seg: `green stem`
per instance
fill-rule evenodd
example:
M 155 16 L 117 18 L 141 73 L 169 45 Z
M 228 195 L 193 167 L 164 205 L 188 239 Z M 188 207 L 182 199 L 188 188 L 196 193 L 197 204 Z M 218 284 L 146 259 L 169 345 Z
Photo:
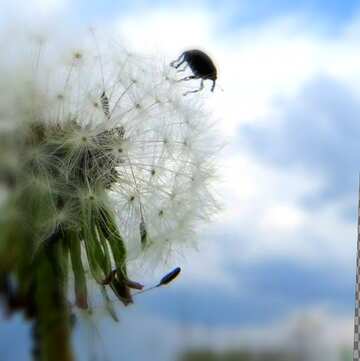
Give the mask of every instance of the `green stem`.
M 71 331 L 69 313 L 66 297 L 66 273 L 64 261 L 66 260 L 68 254 L 64 255 L 65 249 L 62 242 L 62 234 L 60 230 L 57 230 L 50 241 L 46 242 L 42 250 L 37 259 L 35 267 L 35 302 L 36 306 L 35 327 L 36 333 L 35 337 L 37 342 L 35 349 L 37 352 L 36 359 L 43 361 L 74 361 L 71 345 Z

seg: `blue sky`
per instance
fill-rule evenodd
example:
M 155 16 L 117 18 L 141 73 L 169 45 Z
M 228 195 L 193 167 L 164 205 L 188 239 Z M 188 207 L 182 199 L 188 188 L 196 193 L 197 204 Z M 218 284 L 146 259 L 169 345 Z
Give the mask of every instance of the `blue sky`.
M 13 19 L 32 19 L 30 25 L 41 26 L 70 20 L 72 30 L 94 23 L 99 27 L 114 28 L 114 34 L 121 33 L 138 51 L 153 49 L 169 58 L 175 58 L 181 49 L 196 45 L 209 50 L 216 60 L 220 73 L 219 83 L 225 90 L 205 99 L 220 123 L 219 128 L 228 145 L 221 156 L 221 174 L 224 179 L 219 191 L 224 199 L 224 212 L 202 233 L 198 252 L 192 251 L 179 261 L 184 270 L 180 279 L 169 288 L 143 296 L 131 312 L 120 308 L 126 326 L 132 320 L 139 326 L 144 314 L 155 320 L 159 340 L 185 324 L 189 331 L 204 327 L 213 332 L 246 332 L 255 329 L 260 331 L 277 324 L 285 324 L 296 314 L 326 312 L 325 327 L 335 327 L 331 320 L 342 320 L 347 326 L 338 330 L 338 337 L 351 343 L 355 272 L 356 220 L 360 146 L 358 141 L 360 105 L 360 53 L 356 48 L 360 35 L 360 8 L 355 1 L 223 1 L 220 6 L 217 1 L 199 1 L 194 8 L 191 1 L 171 2 L 79 1 L 74 4 L 66 0 L 34 0 L 33 4 L 24 6 L 22 12 L 6 6 Z M 159 360 L 171 360 L 171 348 L 179 347 L 173 337 L 163 352 L 159 349 Z M 19 334 L 26 338 L 26 331 L 19 321 L 0 327 L 0 335 L 19 326 Z M 104 336 L 105 345 L 113 345 L 120 327 L 105 323 L 114 337 Z M 143 339 L 151 336 L 151 326 L 143 322 Z M 129 359 L 138 360 L 140 355 L 133 350 Z M 151 277 L 156 278 L 167 268 L 161 268 Z M 201 341 L 210 343 L 203 331 Z
M 355 0 L 351 1 L 344 1 L 304 0 L 300 2 L 296 2 L 289 0 L 282 0 L 272 1 L 268 0 L 242 1 L 225 0 L 220 3 L 214 0 L 210 1 L 199 1 L 195 4 L 188 1 L 177 1 L 173 2 L 165 1 L 155 1 L 151 2 L 147 1 L 122 1 L 106 0 L 101 2 L 93 2 L 90 7 L 88 2 L 80 1 L 75 4 L 76 13 L 81 15 L 82 18 L 94 19 L 105 16 L 115 16 L 121 12 L 127 12 L 132 13 L 138 9 L 162 7 L 168 7 L 187 8 L 189 12 L 193 8 L 200 7 L 210 8 L 215 11 L 226 9 L 231 9 L 232 14 L 228 17 L 232 27 L 236 27 L 248 22 L 254 23 L 264 21 L 264 19 L 280 16 L 288 13 L 301 12 L 305 13 L 310 16 L 334 24 L 345 22 L 350 20 L 358 9 L 358 4 Z

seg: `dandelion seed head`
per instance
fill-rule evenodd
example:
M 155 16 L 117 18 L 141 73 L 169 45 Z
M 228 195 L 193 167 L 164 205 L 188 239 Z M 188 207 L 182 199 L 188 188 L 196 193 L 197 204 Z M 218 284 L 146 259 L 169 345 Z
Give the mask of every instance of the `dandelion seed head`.
M 36 219 L 39 223 L 34 226 L 40 244 L 59 226 L 74 233 L 83 240 L 89 270 L 98 283 L 105 274 L 104 267 L 111 268 L 117 262 L 112 244 L 107 257 L 109 265 L 100 267 L 91 257 L 88 244 L 101 244 L 100 240 L 111 238 L 116 232 L 105 225 L 113 215 L 126 251 L 126 262 L 149 259 L 157 263 L 176 254 L 179 249 L 193 246 L 199 222 L 208 221 L 218 208 L 211 188 L 216 168 L 214 160 L 219 149 L 217 137 L 209 123 L 209 117 L 200 98 L 183 97 L 184 85 L 177 81 L 175 72 L 165 62 L 126 51 L 109 43 L 108 39 L 90 37 L 82 46 L 51 53 L 51 60 L 46 58 L 46 50 L 50 40 L 44 43 L 35 67 L 23 71 L 25 76 L 7 80 L 9 84 L 17 84 L 16 100 L 2 103 L 1 128 L 5 128 L 9 113 L 13 121 L 4 139 L 8 139 L 10 152 L 0 154 L 0 166 L 16 184 L 14 198 L 25 193 L 42 195 L 38 200 L 31 200 L 42 210 Z M 107 214 L 103 209 L 112 209 Z M 26 79 L 26 87 L 21 86 Z

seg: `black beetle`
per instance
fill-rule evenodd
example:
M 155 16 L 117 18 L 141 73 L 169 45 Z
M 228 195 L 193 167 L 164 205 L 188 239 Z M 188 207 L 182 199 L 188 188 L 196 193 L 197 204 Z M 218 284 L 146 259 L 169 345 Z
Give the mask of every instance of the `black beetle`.
M 177 69 L 179 68 L 179 66 L 185 62 L 187 63 L 185 67 L 177 72 L 183 72 L 189 65 L 194 75 L 188 76 L 178 81 L 186 80 L 185 81 L 193 79 L 201 79 L 201 84 L 199 89 L 193 91 L 189 91 L 183 94 L 194 93 L 203 90 L 203 80 L 209 79 L 213 81 L 211 91 L 213 92 L 215 87 L 215 83 L 217 78 L 217 70 L 212 60 L 207 54 L 200 50 L 195 49 L 183 52 L 178 59 L 170 63 L 171 66 Z

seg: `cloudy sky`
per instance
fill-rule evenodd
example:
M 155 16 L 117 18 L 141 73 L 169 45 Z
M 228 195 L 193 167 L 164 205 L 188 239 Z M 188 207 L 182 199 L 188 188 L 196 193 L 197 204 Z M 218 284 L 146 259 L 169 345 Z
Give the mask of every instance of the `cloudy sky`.
M 92 345 L 100 360 L 117 360 L 116 349 L 126 350 L 129 360 L 141 360 L 152 349 L 159 361 L 173 360 L 175 351 L 188 344 L 217 345 L 243 345 L 258 348 L 266 344 L 282 345 L 290 340 L 294 341 L 297 328 L 306 326 L 303 321 L 315 322 L 320 328 L 326 344 L 351 345 L 355 273 L 357 194 L 359 171 L 358 162 L 360 123 L 357 118 L 360 113 L 360 8 L 356 1 L 306 0 L 298 2 L 287 0 L 260 0 L 188 1 L 122 1 L 19 0 L 1 4 L 0 23 L 7 29 L 23 26 L 28 32 L 57 30 L 71 35 L 89 26 L 107 29 L 138 51 L 162 56 L 170 62 L 186 48 L 201 48 L 211 55 L 218 67 L 220 87 L 212 94 L 208 83 L 203 96 L 218 123 L 219 135 L 227 144 L 220 156 L 220 182 L 218 192 L 223 201 L 223 210 L 211 225 L 204 227 L 200 237 L 198 250 L 191 251 L 167 266 L 182 265 L 183 276 L 169 288 L 139 297 L 136 306 L 129 310 L 121 310 L 122 324 L 115 325 L 105 320 L 99 321 L 96 327 L 102 336 L 98 337 L 97 330 L 81 331 L 81 321 L 78 332 L 78 349 L 84 360 L 88 359 L 88 344 Z M 23 346 L 14 350 L 1 341 L 0 359 L 9 360 L 20 354 L 25 356 L 29 345 L 26 325 L 19 319 L 0 325 L 0 339 L 19 340 Z M 154 278 L 164 270 L 159 268 Z

